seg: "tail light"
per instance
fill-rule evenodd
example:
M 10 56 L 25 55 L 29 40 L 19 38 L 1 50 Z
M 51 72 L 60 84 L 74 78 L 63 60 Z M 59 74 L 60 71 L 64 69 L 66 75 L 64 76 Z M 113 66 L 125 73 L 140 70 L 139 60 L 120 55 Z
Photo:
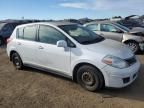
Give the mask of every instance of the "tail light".
M 11 43 L 9 42 L 13 39 L 9 38 L 8 38 L 6 42 L 8 43 L 6 44 Z

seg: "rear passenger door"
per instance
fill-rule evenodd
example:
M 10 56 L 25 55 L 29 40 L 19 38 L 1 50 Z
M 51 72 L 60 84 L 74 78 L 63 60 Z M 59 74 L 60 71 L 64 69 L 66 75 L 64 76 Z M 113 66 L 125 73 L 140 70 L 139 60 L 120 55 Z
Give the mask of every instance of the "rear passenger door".
M 108 39 L 112 39 L 118 41 L 120 41 L 121 43 L 123 36 L 123 32 L 119 29 L 114 26 L 115 25 L 107 24 L 101 24 L 100 27 L 101 30 L 101 34 L 100 35 Z
M 36 48 L 37 43 L 36 40 L 36 32 L 37 26 L 35 25 L 32 25 L 24 27 L 18 29 L 17 34 L 17 39 L 16 41 L 17 47 L 16 47 L 18 52 L 20 55 L 22 59 L 25 64 L 35 64 L 36 60 L 36 53 L 37 55 Z
M 37 54 L 36 56 L 37 60 L 37 64 L 45 68 L 50 69 L 56 71 L 60 73 L 63 72 L 63 74 L 70 75 L 70 48 L 68 47 L 67 49 L 59 47 L 58 48 L 56 44 L 57 42 L 57 41 L 61 40 L 65 40 L 66 42 L 66 36 L 58 30 L 56 28 L 46 25 L 40 25 L 39 28 L 39 47 L 37 49 Z

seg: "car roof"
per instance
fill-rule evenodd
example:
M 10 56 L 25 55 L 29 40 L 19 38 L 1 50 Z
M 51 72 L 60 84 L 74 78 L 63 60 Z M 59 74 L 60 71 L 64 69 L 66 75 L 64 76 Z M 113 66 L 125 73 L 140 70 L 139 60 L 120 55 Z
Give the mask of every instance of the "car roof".
M 43 22 L 31 23 L 19 25 L 18 27 L 22 27 L 30 25 L 38 24 L 51 25 L 57 26 L 68 25 L 73 25 L 78 23 L 67 22 L 65 21 L 55 21 L 53 22 Z

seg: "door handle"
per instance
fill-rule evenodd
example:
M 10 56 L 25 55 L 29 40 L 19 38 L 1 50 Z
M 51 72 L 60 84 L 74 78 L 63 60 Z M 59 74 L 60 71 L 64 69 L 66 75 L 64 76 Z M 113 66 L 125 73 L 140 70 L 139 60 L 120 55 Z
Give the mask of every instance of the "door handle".
M 39 46 L 39 49 L 45 49 L 41 46 Z

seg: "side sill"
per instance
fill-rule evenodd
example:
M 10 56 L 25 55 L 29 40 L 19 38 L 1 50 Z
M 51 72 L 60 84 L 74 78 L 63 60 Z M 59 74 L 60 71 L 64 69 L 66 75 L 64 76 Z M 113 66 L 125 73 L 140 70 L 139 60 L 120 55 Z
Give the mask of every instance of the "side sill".
M 30 64 L 24 63 L 24 67 L 25 66 L 37 69 L 43 71 L 47 72 L 58 75 L 71 79 L 73 79 L 72 76 L 70 76 L 66 74 L 63 72 L 51 69 L 38 66 Z

